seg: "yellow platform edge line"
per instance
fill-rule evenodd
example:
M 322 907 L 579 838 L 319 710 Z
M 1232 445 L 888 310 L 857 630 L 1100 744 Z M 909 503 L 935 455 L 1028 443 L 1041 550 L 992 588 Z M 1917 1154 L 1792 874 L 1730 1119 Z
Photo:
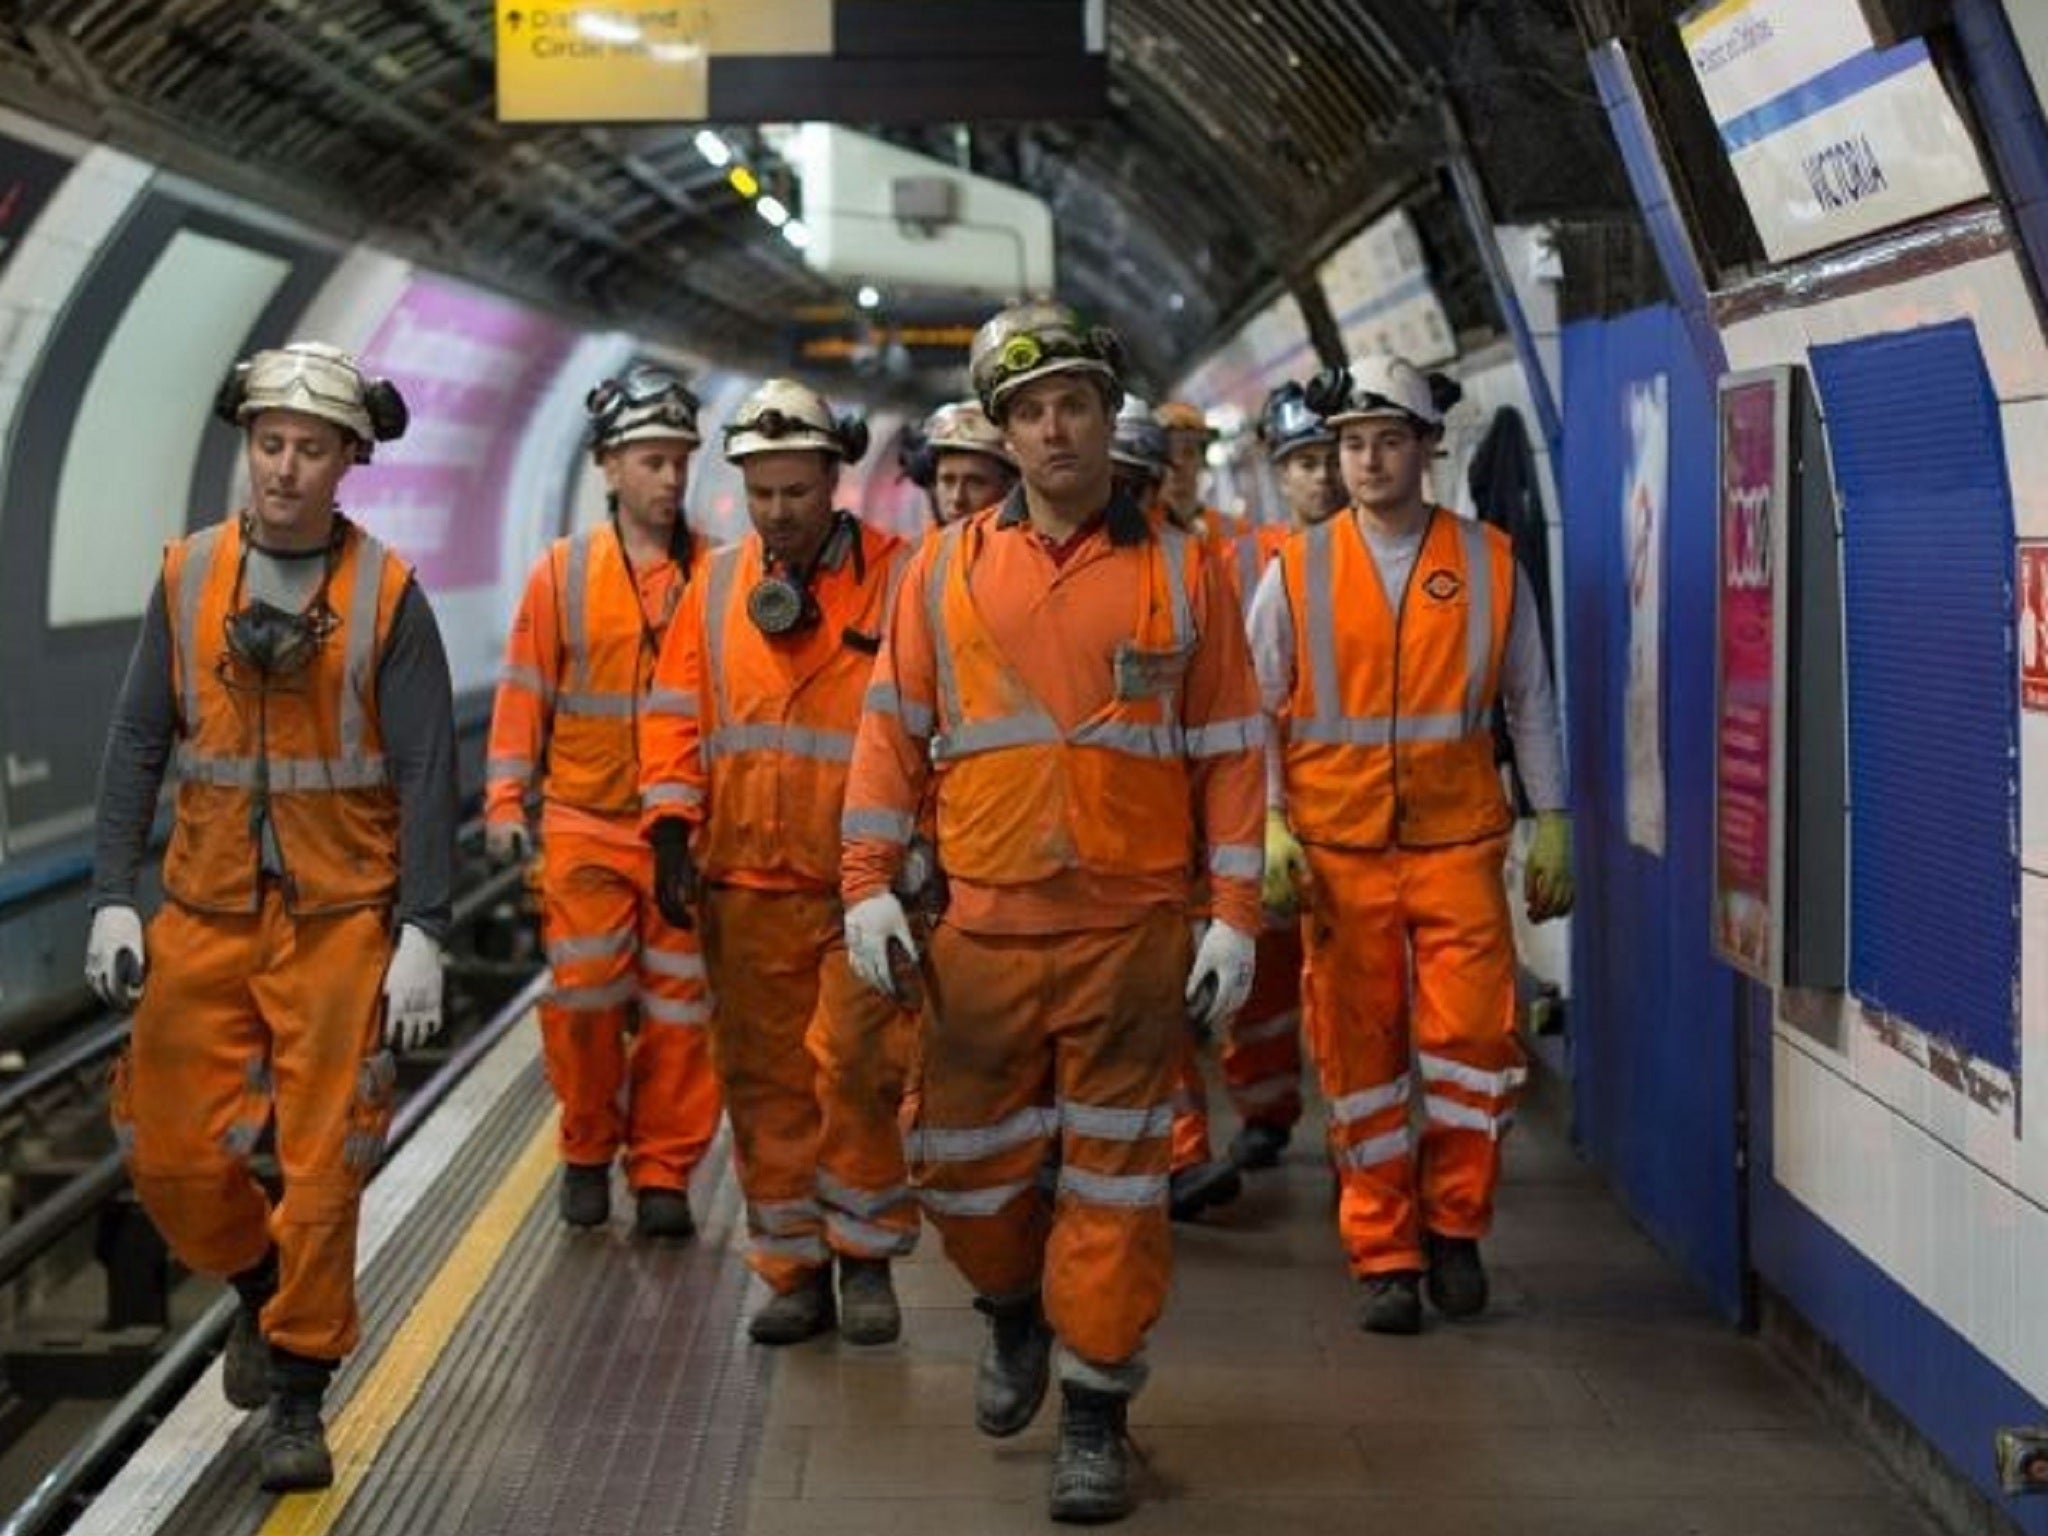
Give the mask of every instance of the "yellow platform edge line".
M 330 1529 L 360 1486 L 389 1435 L 409 1407 L 547 1183 L 558 1157 L 552 1116 L 544 1119 L 512 1168 L 477 1213 L 371 1371 L 330 1427 L 330 1443 L 336 1466 L 336 1481 L 328 1490 L 282 1497 L 260 1529 L 263 1536 L 319 1536 Z

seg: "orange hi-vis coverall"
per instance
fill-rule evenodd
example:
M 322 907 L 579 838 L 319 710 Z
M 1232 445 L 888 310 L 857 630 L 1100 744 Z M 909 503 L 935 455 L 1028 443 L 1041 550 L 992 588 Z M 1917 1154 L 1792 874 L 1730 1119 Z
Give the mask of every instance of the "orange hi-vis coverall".
M 1302 1022 L 1305 995 L 1302 924 L 1298 916 L 1266 913 L 1257 941 L 1253 990 L 1244 1007 L 1224 1025 L 1220 1057 L 1221 1074 L 1232 1105 L 1242 1122 L 1291 1129 L 1301 1119 Z M 1174 1099 L 1173 1167 L 1176 1171 L 1208 1163 L 1212 1157 L 1207 1086 L 1196 1054 L 1191 1050 L 1181 1072 Z M 1247 607 L 1267 564 L 1278 555 L 1289 530 L 1277 525 L 1264 525 L 1209 543 L 1213 554 L 1230 576 L 1233 594 L 1241 610 Z
M 532 570 L 515 620 L 494 708 L 488 756 L 486 814 L 491 821 L 516 820 L 537 765 L 545 764 L 542 825 L 543 934 L 554 986 L 539 1007 L 545 1064 L 561 1107 L 560 1153 L 565 1164 L 606 1165 L 622 1150 L 632 1189 L 683 1189 L 715 1133 L 721 1106 L 707 1038 L 711 1011 L 698 936 L 667 924 L 653 899 L 653 852 L 641 838 L 636 722 L 673 716 L 682 701 L 652 680 L 661 637 L 692 575 L 670 560 L 633 570 L 615 527 L 607 523 L 555 542 Z
M 793 1289 L 836 1254 L 889 1259 L 913 1248 L 919 1221 L 907 1184 L 898 1116 L 916 1033 L 915 1016 L 861 984 L 847 964 L 837 886 L 841 814 L 856 727 L 907 549 L 901 539 L 848 518 L 811 583 L 819 622 L 781 638 L 763 635 L 748 617 L 746 596 L 764 576 L 764 548 L 757 534 L 715 553 L 689 594 L 662 653 L 656 686 L 681 700 L 679 711 L 643 721 L 642 827 L 677 816 L 691 825 L 703 896 L 705 943 L 716 1003 L 713 1039 L 748 1210 L 751 1266 L 778 1292 Z
M 1510 542 L 1500 531 L 1434 508 L 1398 610 L 1390 606 L 1354 514 L 1341 514 L 1288 540 L 1278 567 L 1294 629 L 1291 684 L 1282 713 L 1285 810 L 1311 867 L 1307 941 L 1315 998 L 1310 1045 L 1330 1109 L 1330 1133 L 1341 1179 L 1339 1226 L 1354 1274 L 1424 1269 L 1423 1231 L 1476 1239 L 1489 1230 L 1504 1136 L 1526 1068 L 1514 1031 L 1514 949 L 1502 869 L 1512 816 L 1495 766 L 1492 723 L 1518 580 Z M 1418 1070 L 1425 1102 L 1419 1147 L 1410 1129 L 1411 1082 Z
M 113 1085 L 111 1111 L 138 1196 L 173 1252 L 190 1269 L 226 1277 L 254 1267 L 275 1244 L 281 1277 L 260 1321 L 268 1342 L 302 1356 L 336 1360 L 356 1344 L 355 1253 L 360 1190 L 379 1159 L 391 1109 L 393 1070 L 379 1043 L 381 984 L 391 953 L 390 911 L 398 889 L 400 806 L 386 767 L 374 680 L 384 641 L 412 578 L 404 563 L 351 524 L 334 559 L 327 597 L 338 623 L 300 674 L 268 685 L 229 652 L 224 635 L 242 561 L 242 531 L 233 518 L 169 545 L 162 573 L 179 721 L 175 823 L 162 869 L 167 902 L 149 926 L 150 977 Z M 274 1108 L 284 1192 L 274 1208 L 246 1162 Z M 266 803 L 282 874 L 265 879 L 252 835 L 259 798 Z
M 1129 1393 L 1142 1381 L 1142 1340 L 1163 1309 L 1170 1269 L 1166 1204 L 1172 1090 L 1183 1047 L 1190 888 L 1198 861 L 1208 872 L 1215 915 L 1250 935 L 1258 930 L 1262 731 L 1241 627 L 1224 578 L 1194 540 L 1120 500 L 1060 558 L 1033 529 L 1021 492 L 927 541 L 910 567 L 862 720 L 847 797 L 844 893 L 849 905 L 888 888 L 935 772 L 937 845 L 951 903 L 929 946 L 930 991 L 910 1142 L 911 1177 L 955 1264 L 982 1295 L 1011 1300 L 1040 1290 L 1070 1378 Z M 1061 1138 L 1056 1193 L 1045 1185 L 1053 1136 Z

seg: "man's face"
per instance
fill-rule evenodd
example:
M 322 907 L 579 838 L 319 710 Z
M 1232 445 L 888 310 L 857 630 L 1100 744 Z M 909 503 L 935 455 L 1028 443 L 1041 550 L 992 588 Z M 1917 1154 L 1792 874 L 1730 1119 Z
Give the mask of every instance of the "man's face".
M 1206 464 L 1205 433 L 1183 429 L 1168 431 L 1169 459 L 1163 489 L 1164 500 L 1178 508 L 1191 509 L 1199 500 L 1201 478 Z
M 1345 504 L 1344 487 L 1338 472 L 1338 447 L 1334 444 L 1311 444 L 1291 450 L 1278 464 L 1277 479 L 1293 525 L 1299 527 L 1311 526 L 1324 520 Z
M 940 452 L 937 457 L 932 494 L 936 519 L 942 525 L 957 521 L 999 501 L 1006 495 L 1015 478 L 1006 466 L 989 455 L 977 452 L 954 450 Z
M 753 454 L 740 461 L 750 519 L 771 560 L 789 568 L 807 569 L 820 550 L 833 522 L 838 460 L 816 448 Z
M 321 418 L 290 410 L 266 410 L 250 419 L 247 436 L 247 465 L 250 479 L 252 510 L 258 528 L 272 544 L 324 531 L 341 480 L 354 463 L 354 441 L 344 429 Z
M 1053 501 L 1067 502 L 1107 496 L 1110 473 L 1109 451 L 1113 422 L 1106 398 L 1093 379 L 1057 373 L 1021 386 L 1008 402 L 1001 425 L 1023 478 L 1033 489 Z
M 1420 499 L 1423 480 L 1436 435 L 1423 436 L 1407 421 L 1395 418 L 1370 418 L 1342 424 L 1339 441 L 1340 466 L 1345 489 L 1353 505 L 1368 510 L 1396 511 L 1406 509 Z
M 640 439 L 606 451 L 601 464 L 608 489 L 616 496 L 621 519 L 642 530 L 662 535 L 672 528 L 679 515 L 694 445 L 682 437 Z

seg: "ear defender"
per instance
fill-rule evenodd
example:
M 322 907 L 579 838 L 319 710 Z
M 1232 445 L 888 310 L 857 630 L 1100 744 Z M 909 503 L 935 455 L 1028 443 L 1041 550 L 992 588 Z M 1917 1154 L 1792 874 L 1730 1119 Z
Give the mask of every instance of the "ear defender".
M 213 411 L 218 419 L 231 426 L 240 426 L 239 411 L 247 395 L 248 362 L 240 362 L 235 365 L 224 378 L 217 391 L 213 403 Z
M 856 464 L 865 454 L 870 442 L 870 433 L 868 425 L 864 419 L 850 415 L 842 415 L 834 419 L 833 433 L 839 443 L 843 462 L 848 465 Z
M 377 442 L 388 442 L 402 437 L 409 424 L 409 410 L 397 386 L 388 379 L 380 378 L 365 382 L 364 403 Z
M 1341 409 L 1346 402 L 1351 387 L 1348 369 L 1341 367 L 1326 367 L 1315 374 L 1304 388 L 1304 398 L 1310 409 L 1320 416 L 1326 417 Z

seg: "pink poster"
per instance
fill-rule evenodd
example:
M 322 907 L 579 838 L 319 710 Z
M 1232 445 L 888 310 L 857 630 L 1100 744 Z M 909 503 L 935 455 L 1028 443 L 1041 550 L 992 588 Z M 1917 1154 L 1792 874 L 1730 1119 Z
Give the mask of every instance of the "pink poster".
M 495 585 L 510 474 L 530 412 L 576 340 L 574 332 L 533 309 L 436 278 L 420 277 L 411 281 L 360 357 L 367 372 L 392 378 L 406 399 L 412 417 L 404 438 L 380 448 L 375 462 L 352 473 L 342 499 L 349 512 L 414 565 L 425 587 L 437 592 Z
M 2020 568 L 2018 630 L 2018 649 L 2021 665 L 2021 703 L 2025 710 L 2048 713 L 2048 543 L 2022 542 L 2018 547 Z
M 1774 521 L 1780 514 L 1779 379 L 1765 378 L 1726 388 L 1720 396 L 1719 572 L 1718 679 L 1715 780 L 1716 840 L 1715 943 L 1724 960 L 1767 981 L 1774 971 L 1773 939 L 1771 806 L 1774 768 L 1773 699 L 1778 639 L 1775 629 Z

